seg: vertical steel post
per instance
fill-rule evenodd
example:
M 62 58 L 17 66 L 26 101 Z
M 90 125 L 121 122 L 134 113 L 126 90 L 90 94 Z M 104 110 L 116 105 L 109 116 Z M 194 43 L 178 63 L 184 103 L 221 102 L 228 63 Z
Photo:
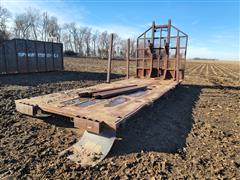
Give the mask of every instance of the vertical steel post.
M 177 36 L 177 48 L 176 46 L 177 50 L 177 55 L 176 62 L 177 60 L 176 65 L 176 71 L 175 69 L 176 73 L 176 81 L 179 82 L 179 73 L 180 75 L 179 70 L 180 56 L 180 38 L 181 37 Z
M 153 21 L 152 24 L 152 40 L 151 38 L 152 44 L 152 48 L 153 48 L 156 47 L 154 46 L 154 42 L 155 36 L 154 38 L 155 32 L 155 21 Z M 150 70 L 149 77 L 151 77 L 153 69 L 153 49 L 152 50 L 151 55 L 151 61 Z
M 167 41 L 169 48 L 170 51 L 170 41 L 171 27 L 171 19 L 169 19 L 168 22 L 168 30 Z M 164 78 L 165 79 L 166 79 L 167 71 L 168 67 L 169 55 L 169 51 L 166 59 L 165 62 Z
M 139 77 L 138 70 L 138 54 L 139 48 L 138 50 L 139 46 L 139 40 L 137 37 L 136 51 L 136 76 Z
M 182 72 L 183 70 L 182 75 L 182 79 L 184 79 L 184 74 L 186 63 L 187 47 L 188 41 L 188 37 L 186 34 L 185 38 L 186 37 L 185 51 L 185 53 L 184 56 L 185 54 L 184 60 L 184 64 L 183 69 Z
M 160 67 L 160 63 L 161 55 L 162 41 L 162 28 L 160 28 L 160 38 L 159 47 L 159 51 L 158 64 L 158 77 L 160 77 L 160 72 L 161 74 Z
M 127 44 L 126 59 L 126 78 L 129 79 L 129 68 L 130 54 L 130 39 L 127 39 Z
M 178 45 L 179 31 L 177 31 L 176 44 L 175 56 L 174 65 L 174 81 L 176 79 L 177 73 L 177 59 L 178 49 Z
M 112 50 L 113 46 L 112 48 L 113 44 L 113 33 L 111 33 L 110 36 L 109 41 L 109 45 L 108 58 L 108 62 L 107 77 L 107 83 L 110 83 L 111 70 L 111 66 L 112 54 Z
M 145 57 L 146 43 L 146 33 L 144 33 L 144 41 L 143 54 L 142 67 L 142 77 L 144 77 L 144 76 L 145 72 L 144 74 L 145 70 Z

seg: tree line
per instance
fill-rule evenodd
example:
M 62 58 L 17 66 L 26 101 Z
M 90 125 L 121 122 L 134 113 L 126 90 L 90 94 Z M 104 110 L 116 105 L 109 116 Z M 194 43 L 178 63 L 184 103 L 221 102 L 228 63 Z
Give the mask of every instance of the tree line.
M 0 6 L 0 43 L 1 43 L 8 39 L 17 38 L 35 40 L 46 41 L 63 42 L 64 52 L 71 52 L 81 57 L 93 57 L 106 58 L 108 54 L 109 42 L 109 34 L 107 31 L 101 32 L 95 29 L 88 27 L 83 27 L 78 25 L 74 22 L 67 23 L 63 24 L 59 24 L 57 17 L 51 15 L 47 12 L 43 12 L 39 10 L 29 7 L 22 13 L 16 14 L 14 17 L 9 10 L 5 8 Z M 125 56 L 126 40 L 122 39 L 119 35 L 115 33 L 114 35 L 113 52 L 114 57 L 118 57 L 121 58 Z M 136 51 L 136 41 L 131 37 L 130 50 L 130 55 L 134 58 Z

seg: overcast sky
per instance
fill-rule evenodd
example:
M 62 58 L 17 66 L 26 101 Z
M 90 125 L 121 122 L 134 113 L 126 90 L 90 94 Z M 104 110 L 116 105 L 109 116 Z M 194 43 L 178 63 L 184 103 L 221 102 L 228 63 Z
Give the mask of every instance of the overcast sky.
M 185 0 L 175 0 L 171 1 L 167 0 L 150 0 L 146 1 L 128 0 L 117 0 L 115 1 L 105 0 L 35 0 L 0 0 L 1 6 L 5 7 L 11 12 L 13 17 L 18 13 L 24 12 L 25 8 L 32 7 L 43 11 L 47 11 L 58 18 L 61 24 L 72 22 L 84 26 L 88 26 L 101 31 L 105 30 L 117 33 L 124 38 L 126 38 L 138 35 L 148 27 L 154 19 L 159 24 L 166 24 L 168 19 L 172 18 L 172 23 L 178 27 L 189 35 L 188 58 L 196 57 L 211 58 L 215 58 L 229 60 L 240 60 L 239 47 L 239 0 L 201 0 L 197 1 Z

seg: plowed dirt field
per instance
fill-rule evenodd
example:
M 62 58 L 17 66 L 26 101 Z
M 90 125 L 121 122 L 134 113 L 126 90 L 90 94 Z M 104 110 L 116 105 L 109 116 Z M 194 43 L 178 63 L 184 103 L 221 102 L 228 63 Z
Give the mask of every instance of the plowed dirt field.
M 230 178 L 240 179 L 240 84 L 239 80 L 240 74 L 240 62 L 202 61 L 187 61 L 185 79 L 181 85 L 170 92 L 151 106 L 146 108 L 128 120 L 125 127 L 120 129 L 117 134 L 118 138 L 106 159 L 94 167 L 82 167 L 71 162 L 63 157 L 57 156 L 60 152 L 76 142 L 83 132 L 73 128 L 73 124 L 60 117 L 53 117 L 42 119 L 38 119 L 22 115 L 15 111 L 14 100 L 46 94 L 54 92 L 93 85 L 102 82 L 106 79 L 106 61 L 102 60 L 80 59 L 65 58 L 65 72 L 58 72 L 1 76 L 0 77 L 0 178 L 35 179 L 162 179 L 170 178 L 175 179 L 201 179 L 205 178 L 216 179 Z M 123 77 L 125 62 L 116 61 L 113 63 L 114 81 Z M 134 75 L 134 63 L 132 62 L 131 71 Z

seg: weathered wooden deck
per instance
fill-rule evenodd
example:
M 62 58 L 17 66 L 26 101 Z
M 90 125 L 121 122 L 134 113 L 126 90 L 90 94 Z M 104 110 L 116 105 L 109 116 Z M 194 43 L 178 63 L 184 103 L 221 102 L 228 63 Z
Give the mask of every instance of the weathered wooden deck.
M 17 111 L 32 116 L 36 116 L 39 111 L 70 117 L 74 122 L 74 126 L 80 128 L 96 133 L 100 133 L 102 128 L 106 126 L 110 127 L 115 130 L 122 123 L 129 117 L 133 115 L 143 107 L 150 104 L 154 101 L 158 99 L 167 92 L 172 89 L 175 88 L 178 83 L 172 80 L 143 79 L 136 78 L 132 78 L 113 82 L 110 84 L 104 83 L 89 87 L 70 90 L 26 99 L 15 100 Z M 141 90 L 128 94 L 119 95 L 111 98 L 105 99 L 85 98 L 78 96 L 83 92 L 94 91 L 104 89 L 121 87 L 130 85 L 147 86 L 146 90 Z

